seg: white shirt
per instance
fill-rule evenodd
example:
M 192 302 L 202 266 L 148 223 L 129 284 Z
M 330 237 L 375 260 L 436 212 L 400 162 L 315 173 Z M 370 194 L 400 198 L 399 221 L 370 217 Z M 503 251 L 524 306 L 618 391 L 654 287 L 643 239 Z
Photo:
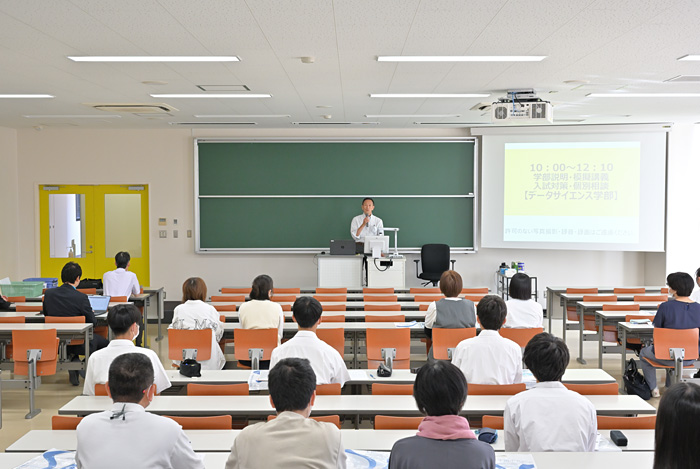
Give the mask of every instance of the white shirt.
M 218 311 L 212 306 L 200 300 L 189 300 L 184 303 L 177 306 L 174 311 L 173 320 L 169 327 L 171 329 L 186 329 L 191 330 L 212 329 L 211 355 L 211 359 L 202 361 L 198 360 L 201 365 L 201 370 L 218 370 L 223 369 L 226 361 L 224 354 L 218 344 L 223 335 L 223 325 L 219 319 L 220 315 Z
M 695 287 L 690 296 L 691 300 L 700 303 L 700 288 L 696 287 Z
M 436 315 L 437 311 L 436 306 L 436 302 L 431 302 L 428 307 L 426 313 L 424 327 L 432 330 L 434 324 L 436 320 Z M 456 301 L 460 301 L 464 298 L 457 297 L 446 297 L 445 300 Z
M 478 336 L 460 342 L 453 353 L 452 364 L 460 368 L 466 377 L 467 383 L 484 384 L 512 384 L 522 382 L 522 354 L 520 346 L 514 342 L 501 336 L 498 331 L 483 329 Z
M 515 395 L 507 401 L 504 412 L 505 451 L 534 452 L 556 451 L 565 452 L 590 452 L 595 450 L 597 428 L 596 411 L 594 406 L 589 400 L 577 393 L 569 390 L 560 382 L 543 382 L 535 384 L 533 388 Z
M 381 218 L 371 215 L 367 224 L 363 229 L 359 236 L 356 235 L 357 231 L 364 221 L 365 215 L 364 213 L 357 216 L 352 219 L 350 231 L 352 236 L 355 241 L 362 241 L 367 236 L 379 236 L 384 235 L 384 231 L 383 222 Z
M 294 337 L 283 344 L 274 349 L 271 355 L 270 370 L 279 361 L 285 358 L 295 357 L 308 359 L 316 375 L 317 384 L 321 384 L 340 383 L 342 387 L 350 378 L 346 365 L 339 353 L 331 346 L 317 337 L 314 332 L 305 330 L 299 330 Z
M 259 329 L 278 328 L 278 346 L 281 342 L 283 334 L 283 328 L 285 320 L 284 314 L 281 305 L 270 300 L 251 300 L 242 304 L 238 309 L 239 320 L 243 329 Z
M 148 412 L 139 404 L 131 403 L 114 403 L 111 410 L 88 415 L 77 426 L 77 448 L 75 456 L 77 467 L 90 469 L 94 468 L 107 469 L 142 468 L 205 469 L 203 457 L 195 453 L 187 436 L 180 425 L 171 419 Z M 123 417 L 110 419 L 116 412 L 120 412 L 123 408 L 126 412 Z
M 507 311 L 506 322 L 504 327 L 511 328 L 527 328 L 542 327 L 543 323 L 543 307 L 537 302 L 532 299 L 525 300 L 515 299 L 510 299 L 506 301 Z
M 91 354 L 88 361 L 83 392 L 84 395 L 95 396 L 94 392 L 95 384 L 105 384 L 108 380 L 108 373 L 110 365 L 115 358 L 126 353 L 140 353 L 145 355 L 151 360 L 154 370 L 155 381 L 157 392 L 160 393 L 171 386 L 163 366 L 156 352 L 150 349 L 140 347 L 136 347 L 132 341 L 124 339 L 113 339 L 107 347 L 96 351 Z
M 103 294 L 107 296 L 124 296 L 129 297 L 140 293 L 140 286 L 136 274 L 121 268 L 117 268 L 116 270 L 107 272 L 103 275 Z

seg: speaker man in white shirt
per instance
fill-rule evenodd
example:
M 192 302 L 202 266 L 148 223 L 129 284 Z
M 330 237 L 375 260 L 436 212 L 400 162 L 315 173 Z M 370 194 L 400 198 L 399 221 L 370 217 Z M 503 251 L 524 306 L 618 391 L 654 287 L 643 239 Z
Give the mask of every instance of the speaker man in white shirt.
M 316 331 L 322 320 L 322 306 L 314 297 L 298 297 L 292 307 L 294 321 L 298 324 L 299 330 L 293 338 L 273 350 L 270 362 L 270 370 L 276 363 L 285 358 L 294 357 L 305 358 L 309 360 L 316 376 L 317 384 L 340 383 L 342 387 L 350 377 L 343 358 L 336 349 L 317 337 Z
M 568 349 L 563 340 L 548 333 L 540 333 L 531 339 L 525 348 L 523 356 L 525 365 L 531 370 L 537 381 L 533 388 L 515 395 L 507 401 L 504 412 L 505 451 L 532 452 L 590 452 L 595 450 L 597 430 L 596 410 L 591 401 L 577 393 L 569 390 L 560 382 L 569 362 L 570 357 Z
M 205 469 L 203 457 L 195 453 L 187 436 L 180 425 L 173 420 L 144 410 L 155 396 L 154 372 L 151 360 L 141 353 L 126 353 L 115 358 L 109 369 L 109 379 L 107 383 L 107 391 L 113 401 L 112 409 L 86 416 L 77 427 L 77 445 L 75 457 L 77 467 L 91 469 L 156 468 L 191 469 Z
M 352 219 L 350 232 L 355 241 L 364 241 L 365 236 L 380 236 L 384 235 L 384 228 L 382 219 L 373 215 L 374 205 L 374 200 L 368 197 L 362 200 L 362 208 L 363 214 L 357 216 Z

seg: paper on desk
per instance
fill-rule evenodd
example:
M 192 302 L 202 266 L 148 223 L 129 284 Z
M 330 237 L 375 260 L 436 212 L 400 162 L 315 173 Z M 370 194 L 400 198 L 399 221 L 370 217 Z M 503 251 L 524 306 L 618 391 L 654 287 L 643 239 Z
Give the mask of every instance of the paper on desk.
M 250 391 L 268 390 L 268 378 L 269 370 L 257 370 L 251 372 L 248 382 Z
M 350 369 L 348 371 L 350 378 L 351 381 L 355 381 L 366 380 L 368 379 L 368 374 L 365 370 L 357 369 Z
M 620 452 L 623 450 L 613 443 L 609 438 L 605 436 L 600 433 L 597 433 L 596 440 L 595 451 L 602 452 Z
M 496 452 L 496 462 L 495 469 L 536 469 L 534 458 L 531 454 L 521 453 L 504 453 Z
M 414 320 L 415 321 L 407 322 L 395 322 L 395 327 L 402 328 L 410 328 L 417 327 L 421 328 L 424 327 L 424 322 L 418 322 Z
M 346 449 L 347 459 L 347 469 L 368 469 L 370 468 L 383 469 L 388 468 L 388 463 L 390 452 L 371 451 Z
M 536 379 L 532 373 L 529 369 L 523 369 L 522 372 L 522 381 L 526 384 L 526 388 L 529 389 L 536 383 Z
M 15 469 L 68 469 L 72 469 L 76 468 L 75 457 L 75 452 L 55 449 L 51 449 L 38 456 L 35 457 L 21 465 L 16 467 Z
M 9 277 L 5 277 L 5 278 L 0 279 L 0 284 L 11 284 L 11 282 Z

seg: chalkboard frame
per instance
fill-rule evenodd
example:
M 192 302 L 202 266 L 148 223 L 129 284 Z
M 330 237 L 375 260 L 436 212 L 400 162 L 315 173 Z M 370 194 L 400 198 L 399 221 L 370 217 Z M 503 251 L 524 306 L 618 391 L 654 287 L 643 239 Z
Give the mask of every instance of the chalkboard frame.
M 478 139 L 470 137 L 402 138 L 366 138 L 194 138 L 194 168 L 195 254 L 223 254 L 227 253 L 254 254 L 283 254 L 320 253 L 328 250 L 328 246 L 316 247 L 201 247 L 202 233 L 201 229 L 202 215 L 201 201 L 207 198 L 228 197 L 250 198 L 291 197 L 286 195 L 251 195 L 221 196 L 201 195 L 200 190 L 200 168 L 199 149 L 201 144 L 216 143 L 357 143 L 468 143 L 473 145 L 472 193 L 462 194 L 460 198 L 471 199 L 472 225 L 472 246 L 451 246 L 451 252 L 456 253 L 473 253 L 477 252 L 479 209 L 478 197 L 479 181 L 479 156 Z M 414 254 L 420 252 L 420 246 L 403 247 L 401 242 L 402 238 L 399 230 L 398 237 L 399 250 L 401 254 Z M 332 195 L 327 197 L 336 197 L 360 199 L 367 194 Z M 428 197 L 441 197 L 434 195 L 411 194 L 409 197 L 419 198 Z M 458 197 L 454 195 L 448 195 L 443 197 Z M 393 238 L 393 232 L 388 234 Z M 392 238 L 391 242 L 392 248 L 394 242 Z

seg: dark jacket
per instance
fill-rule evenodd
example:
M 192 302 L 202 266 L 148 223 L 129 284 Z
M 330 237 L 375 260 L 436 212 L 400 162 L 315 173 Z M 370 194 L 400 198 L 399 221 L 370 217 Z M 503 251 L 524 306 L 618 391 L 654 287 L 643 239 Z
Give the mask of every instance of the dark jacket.
M 43 308 L 43 312 L 45 316 L 59 316 L 63 317 L 78 316 L 85 316 L 85 322 L 95 324 L 96 320 L 87 295 L 78 291 L 71 285 L 66 283 L 56 288 L 47 289 L 44 295 Z

